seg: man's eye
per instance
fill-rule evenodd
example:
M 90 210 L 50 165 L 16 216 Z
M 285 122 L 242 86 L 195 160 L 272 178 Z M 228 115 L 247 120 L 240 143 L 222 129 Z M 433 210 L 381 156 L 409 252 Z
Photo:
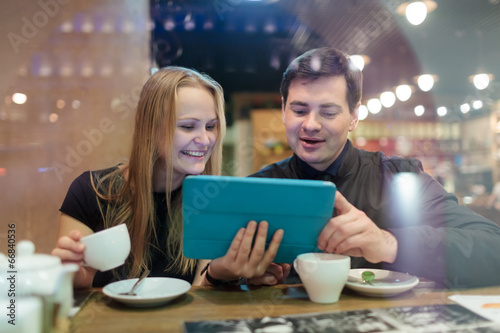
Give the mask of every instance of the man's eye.
M 307 111 L 303 110 L 293 110 L 291 111 L 297 115 L 302 115 L 306 114 Z

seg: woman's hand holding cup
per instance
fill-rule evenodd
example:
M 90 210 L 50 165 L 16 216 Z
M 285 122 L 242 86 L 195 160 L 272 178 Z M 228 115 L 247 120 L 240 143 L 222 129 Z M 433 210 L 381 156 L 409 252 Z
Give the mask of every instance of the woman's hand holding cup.
M 57 246 L 52 252 L 52 254 L 61 258 L 62 263 L 75 263 L 81 265 L 79 270 L 74 276 L 74 287 L 90 287 L 97 270 L 106 271 L 117 267 L 124 264 L 130 252 L 130 237 L 126 225 L 120 223 L 120 225 L 103 230 L 84 237 L 80 231 L 76 230 L 71 231 L 67 236 L 61 237 L 58 241 Z
M 73 263 L 79 265 L 79 271 L 75 273 L 73 282 L 76 288 L 87 287 L 91 286 L 96 270 L 89 267 L 83 266 L 83 262 L 85 246 L 84 244 L 80 242 L 83 234 L 78 230 L 73 230 L 66 236 L 59 237 L 56 248 L 52 250 L 51 254 L 60 258 L 63 264 Z

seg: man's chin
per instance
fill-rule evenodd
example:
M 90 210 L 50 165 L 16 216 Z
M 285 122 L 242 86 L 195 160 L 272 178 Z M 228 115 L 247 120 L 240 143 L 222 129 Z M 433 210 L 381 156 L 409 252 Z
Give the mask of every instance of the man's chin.
M 299 153 L 301 154 L 297 154 L 300 159 L 305 162 L 309 164 L 315 164 L 319 162 L 319 161 L 318 157 L 308 153 Z
M 307 154 L 303 154 L 301 155 L 297 154 L 297 155 L 299 158 L 310 166 L 314 168 L 314 169 L 321 170 L 325 163 L 323 160 L 315 156 L 312 156 Z

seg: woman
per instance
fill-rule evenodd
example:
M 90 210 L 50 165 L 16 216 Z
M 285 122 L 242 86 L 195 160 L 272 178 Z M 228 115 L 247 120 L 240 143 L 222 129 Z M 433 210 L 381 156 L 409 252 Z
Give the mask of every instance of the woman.
M 151 270 L 151 276 L 164 276 L 182 278 L 193 284 L 218 284 L 244 277 L 256 284 L 277 284 L 284 276 L 283 267 L 272 263 L 283 234 L 281 229 L 275 233 L 267 251 L 265 251 L 265 241 L 267 234 L 267 222 L 256 223 L 252 221 L 237 233 L 226 255 L 211 262 L 210 267 L 204 262 L 184 257 L 182 253 L 181 186 L 185 176 L 203 174 L 216 175 L 220 174 L 222 159 L 222 141 L 225 131 L 224 104 L 222 88 L 212 79 L 195 71 L 179 67 L 168 67 L 157 72 L 145 83 L 138 103 L 131 155 L 128 163 L 119 165 L 109 169 L 83 173 L 72 184 L 62 205 L 58 243 L 52 254 L 60 257 L 64 263 L 71 262 L 80 264 L 80 270 L 75 274 L 74 287 L 102 286 L 114 280 L 137 277 L 146 268 Z M 80 241 L 82 237 L 125 222 L 131 236 L 131 253 L 125 265 L 109 272 L 100 272 L 82 265 L 84 246 Z M 257 232 L 256 240 L 252 249 L 252 239 Z

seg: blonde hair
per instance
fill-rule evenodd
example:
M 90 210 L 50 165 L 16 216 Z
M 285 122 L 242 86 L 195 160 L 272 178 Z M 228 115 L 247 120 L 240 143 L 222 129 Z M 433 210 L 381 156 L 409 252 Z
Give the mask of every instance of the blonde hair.
M 166 157 L 166 200 L 169 222 L 167 226 L 168 234 L 165 254 L 172 260 L 171 268 L 184 274 L 194 271 L 196 264 L 196 260 L 184 257 L 182 253 L 182 197 L 180 193 L 172 200 L 171 186 L 173 179 L 173 166 L 170 158 L 173 154 L 173 139 L 176 125 L 177 96 L 179 88 L 188 86 L 206 89 L 213 96 L 218 122 L 218 135 L 210 157 L 207 162 L 203 174 L 220 175 L 222 163 L 222 141 L 226 129 L 223 91 L 220 85 L 208 76 L 186 68 L 172 66 L 160 70 L 150 77 L 143 87 L 137 107 L 131 154 L 128 164 L 98 179 L 94 188 L 98 196 L 104 200 L 106 207 L 105 211 L 100 203 L 100 208 L 103 215 L 105 229 L 125 222 L 131 235 L 131 252 L 126 268 L 129 272 L 129 277 L 137 277 L 146 266 L 151 263 L 151 254 L 149 244 L 152 240 L 157 240 L 157 231 L 155 227 L 156 214 L 153 193 L 153 169 L 163 150 Z

